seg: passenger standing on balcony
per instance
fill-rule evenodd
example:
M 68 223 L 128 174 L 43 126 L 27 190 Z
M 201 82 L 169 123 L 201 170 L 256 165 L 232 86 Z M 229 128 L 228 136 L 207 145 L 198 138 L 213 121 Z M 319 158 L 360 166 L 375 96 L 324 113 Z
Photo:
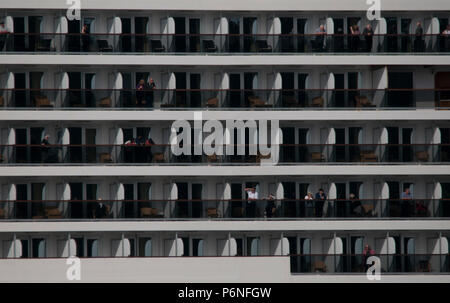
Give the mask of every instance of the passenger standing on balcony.
M 360 36 L 360 33 L 358 25 L 353 25 L 350 27 L 351 39 L 351 45 L 350 47 L 352 52 L 357 52 L 359 48 L 360 39 L 359 34 Z
M 42 153 L 41 154 L 41 162 L 44 163 L 48 162 L 49 159 L 50 147 L 49 139 L 50 137 L 47 133 L 42 140 L 41 143 L 42 148 L 41 149 Z
M 313 203 L 314 203 L 313 200 L 314 200 L 313 195 L 311 192 L 308 192 L 306 196 L 304 197 L 305 203 L 305 217 L 313 217 L 314 212 Z
M 401 202 L 401 212 L 403 217 L 407 217 L 410 216 L 411 212 L 411 205 L 412 195 L 410 191 L 410 188 L 405 188 L 404 192 L 402 192 L 401 197 L 402 201 Z
M 370 24 L 367 24 L 363 32 L 363 33 L 365 40 L 365 50 L 366 52 L 370 52 L 372 51 L 373 41 L 373 37 L 374 33 Z
M 324 51 L 324 42 L 326 33 L 324 25 L 320 25 L 318 29 L 316 29 L 315 34 L 316 36 L 314 42 L 314 48 L 313 46 L 314 51 L 320 52 Z
M 416 52 L 423 52 L 424 50 L 423 32 L 423 28 L 422 27 L 421 22 L 417 22 L 416 27 L 414 44 L 414 48 Z
M 255 217 L 256 215 L 256 200 L 258 200 L 258 192 L 256 192 L 256 188 L 254 187 L 252 188 L 246 188 L 244 189 L 247 193 L 248 198 L 247 196 L 246 211 L 246 216 L 249 217 Z
M 144 79 L 141 79 L 138 84 L 136 88 L 136 101 L 137 107 L 144 107 L 146 103 L 145 96 L 145 87 L 146 87 Z
M 315 216 L 318 217 L 323 217 L 323 208 L 327 197 L 323 189 L 321 187 L 317 193 L 316 192 L 315 199 Z
M 366 272 L 370 266 L 373 266 L 367 264 L 367 261 L 370 256 L 374 256 L 375 255 L 375 251 L 368 245 L 366 244 L 363 251 L 363 256 L 362 265 Z
M 276 209 L 275 202 L 275 197 L 271 194 L 270 193 L 267 199 L 267 204 L 265 208 L 265 213 L 267 218 L 272 218 L 275 214 Z
M 94 219 L 103 218 L 107 216 L 107 206 L 104 202 L 103 204 L 102 198 L 99 198 L 98 201 L 100 202 L 95 202 L 95 206 L 93 207 L 92 208 L 92 218 Z
M 154 99 L 154 91 L 152 90 L 156 89 L 156 85 L 153 79 L 154 78 L 150 78 L 148 83 L 147 83 L 145 87 L 146 93 L 145 91 L 147 106 L 149 107 L 153 107 Z
M 442 33 L 444 39 L 445 51 L 450 51 L 450 25 L 449 23 L 446 27 L 446 28 Z
M 362 216 L 362 205 L 354 193 L 350 193 L 349 197 L 350 203 L 350 205 L 351 215 L 356 216 Z
M 151 147 L 156 144 L 155 143 L 152 139 L 153 138 L 148 137 L 145 142 L 145 149 L 147 156 L 147 162 L 151 162 L 153 157 L 152 154 L 152 149 Z
M 2 51 L 6 42 L 7 38 L 7 35 L 9 32 L 5 26 L 4 22 L 0 22 L 0 51 Z
M 83 52 L 88 52 L 90 47 L 90 38 L 89 33 L 90 35 L 89 29 L 87 24 L 84 24 L 81 31 L 82 48 Z

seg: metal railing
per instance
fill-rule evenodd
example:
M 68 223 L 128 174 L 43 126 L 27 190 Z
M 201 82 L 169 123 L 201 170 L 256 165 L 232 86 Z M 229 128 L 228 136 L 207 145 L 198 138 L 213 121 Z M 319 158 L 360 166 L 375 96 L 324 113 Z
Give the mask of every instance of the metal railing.
M 133 89 L 35 89 L 5 88 L 0 90 L 0 109 L 15 108 L 33 108 L 46 110 L 59 108 L 66 109 L 90 109 L 94 108 L 103 109 L 130 109 L 134 108 L 145 109 L 177 109 L 206 108 L 210 110 L 219 109 L 236 109 L 249 108 L 257 110 L 272 109 L 304 109 L 317 110 L 354 109 L 361 110 L 419 108 L 450 109 L 450 89 L 145 89 L 141 90 Z
M 450 52 L 450 35 L 436 34 L 375 34 L 371 35 L 355 34 L 131 34 L 91 33 L 87 34 L 77 33 L 1 33 L 0 38 L 0 52 L 48 52 L 65 53 L 84 52 L 107 53 L 210 53 L 305 53 L 372 53 L 376 54 L 391 53 L 424 53 L 445 54 Z
M 21 200 L 0 200 L 0 218 L 6 220 L 50 219 L 55 220 L 86 219 L 104 220 L 127 219 L 168 220 L 174 219 L 189 220 L 209 219 L 214 220 L 280 220 L 287 219 L 310 220 L 348 219 L 357 220 L 367 220 L 405 218 L 417 220 L 446 218 L 450 217 L 450 199 L 360 199 L 329 199 L 325 200 L 281 199 L 272 200 L 266 199 L 249 200 L 235 199 L 218 200 L 214 199 L 142 200 Z
M 249 151 L 259 147 L 254 144 L 228 144 L 222 146 L 222 155 L 195 154 L 195 144 L 186 144 L 182 146 L 191 152 L 191 156 L 184 154 L 177 156 L 173 153 L 171 144 L 132 143 L 131 141 L 125 144 L 56 144 L 52 145 L 30 144 L 0 145 L 0 165 L 23 165 L 27 164 L 46 165 L 69 164 L 100 165 L 173 165 L 177 166 L 190 165 L 258 165 L 263 161 L 269 161 L 272 155 L 262 155 L 257 150 L 255 155 Z M 275 165 L 300 165 L 313 164 L 317 165 L 336 164 L 362 164 L 366 165 L 375 164 L 413 163 L 418 164 L 440 164 L 450 162 L 450 144 L 279 144 L 279 159 L 274 155 L 273 159 Z M 228 154 L 233 148 L 233 155 Z M 244 154 L 238 155 L 240 149 Z
M 369 256 L 362 254 L 303 254 L 299 255 L 291 255 L 291 273 L 310 273 L 331 274 L 354 273 L 365 274 L 371 265 L 367 265 L 366 261 Z M 450 258 L 450 254 L 375 254 L 380 260 L 381 274 L 386 273 L 419 273 L 423 274 L 450 273 L 450 265 L 449 267 Z

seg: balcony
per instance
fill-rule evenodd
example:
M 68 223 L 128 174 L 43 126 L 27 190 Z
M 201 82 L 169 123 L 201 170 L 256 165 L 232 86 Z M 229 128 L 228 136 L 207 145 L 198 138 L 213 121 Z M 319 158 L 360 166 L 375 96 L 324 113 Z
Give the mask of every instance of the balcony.
M 345 220 L 375 220 L 408 218 L 408 220 L 441 219 L 450 217 L 450 199 L 413 199 L 409 200 L 389 199 L 335 199 L 321 200 L 285 199 L 269 200 L 265 199 L 255 200 L 228 199 L 224 200 L 208 199 L 199 199 L 191 200 L 180 199 L 176 200 L 33 200 L 6 200 L 0 201 L 0 220 L 27 220 L 31 219 L 48 220 L 70 220 L 74 219 L 95 220 L 122 220 L 126 219 L 147 220 L 278 220 L 330 220 L 334 219 Z
M 240 110 L 244 109 L 261 110 L 379 110 L 406 109 L 450 109 L 450 89 L 157 89 L 147 90 L 125 89 L 0 89 L 0 109 L 16 108 L 48 110 L 59 109 L 96 109 L 101 110 L 126 109 L 153 110 L 151 109 L 178 110 L 202 109 L 209 110 Z
M 291 255 L 291 273 L 296 274 L 312 273 L 329 274 L 357 273 L 365 275 L 370 266 L 365 264 L 367 257 L 362 254 L 304 254 L 300 255 Z M 450 269 L 449 265 L 450 261 L 450 255 L 446 254 L 378 254 L 374 255 L 380 259 L 381 273 L 417 273 L 426 274 L 449 273 Z
M 79 144 L 59 145 L 19 144 L 13 145 L 0 145 L 0 166 L 23 165 L 129 165 L 185 166 L 187 165 L 212 166 L 259 165 L 263 159 L 270 159 L 270 155 L 265 156 L 259 153 L 253 155 L 249 154 L 250 143 L 245 145 L 245 155 L 237 155 L 238 144 L 234 144 L 234 155 L 227 155 L 225 150 L 228 145 L 224 146 L 224 155 L 194 155 L 194 145 L 191 145 L 192 155 L 184 155 L 176 156 L 172 153 L 170 144 L 142 144 L 130 143 L 117 145 L 103 144 L 83 145 Z M 280 144 L 280 159 L 275 165 L 318 165 L 361 164 L 365 165 L 388 164 L 403 164 L 407 163 L 432 165 L 450 162 L 450 144 Z
M 450 50 L 450 36 L 441 34 L 426 34 L 422 35 L 408 34 L 375 34 L 371 36 L 343 34 L 327 34 L 323 35 L 311 34 L 120 34 L 98 33 L 83 34 L 79 33 L 8 33 L 0 36 L 0 51 L 6 53 L 117 53 L 121 54 L 134 53 L 159 54 L 265 54 L 310 54 L 325 53 L 348 54 L 356 53 L 367 54 L 389 54 L 393 53 L 408 54 L 448 54 Z

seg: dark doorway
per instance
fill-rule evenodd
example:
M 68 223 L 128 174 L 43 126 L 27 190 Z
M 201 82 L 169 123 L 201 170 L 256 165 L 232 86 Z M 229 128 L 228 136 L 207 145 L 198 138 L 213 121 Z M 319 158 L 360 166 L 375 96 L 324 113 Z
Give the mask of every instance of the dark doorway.
M 240 74 L 230 74 L 230 100 L 230 104 L 229 106 L 233 108 L 237 108 L 241 107 L 241 98 L 242 100 L 241 93 L 241 83 L 240 78 L 241 80 Z
M 190 18 L 189 21 L 189 51 L 192 52 L 199 52 L 201 51 L 200 40 L 200 19 L 196 18 Z
M 286 73 L 281 73 L 282 83 L 282 106 L 285 107 L 289 107 L 293 104 L 297 103 L 295 99 L 295 74 L 292 72 L 284 72 Z
M 73 202 L 71 202 L 69 208 L 70 206 L 70 217 L 73 218 L 83 218 L 83 210 L 84 202 L 82 202 L 84 198 L 83 185 L 82 183 L 69 183 L 71 195 L 71 198 L 70 198 Z M 79 201 L 81 202 L 75 202 L 73 201 Z
M 334 107 L 344 107 L 346 106 L 345 97 L 345 90 L 344 92 L 345 86 L 345 74 L 334 74 L 335 82 L 334 100 Z
M 386 154 L 387 162 L 399 162 L 400 160 L 400 149 L 399 142 L 400 144 L 399 132 L 399 128 L 397 127 L 387 127 L 388 137 L 388 145 L 386 148 Z
M 343 52 L 345 51 L 344 28 L 344 19 L 340 18 L 335 18 L 333 19 L 334 27 L 334 33 L 333 40 L 334 48 L 334 52 Z
M 147 42 L 147 35 L 146 37 L 147 32 L 147 28 L 148 18 L 146 17 L 135 17 L 135 51 L 138 52 L 142 52 L 146 51 Z
M 14 51 L 18 51 L 19 52 L 24 51 L 26 50 L 26 46 L 25 42 L 26 38 L 25 29 L 25 18 L 23 17 L 15 17 L 13 18 L 14 38 L 13 44 L 14 48 Z
M 256 85 L 255 81 L 257 80 L 257 73 L 250 72 L 246 72 L 245 74 L 244 72 L 244 107 L 250 107 L 250 103 L 249 98 L 251 96 L 257 96 L 257 92 L 255 91 L 257 83 Z
M 40 147 L 43 135 L 44 129 L 45 128 L 39 127 L 33 127 L 35 128 L 30 128 L 30 144 L 32 145 L 30 148 L 30 153 L 31 163 L 36 163 L 47 162 L 48 156 L 49 158 L 49 153 L 47 149 L 43 149 Z
M 67 48 L 69 52 L 79 52 L 81 49 L 81 34 L 80 36 L 81 30 L 80 20 L 69 20 L 68 23 L 68 31 L 67 44 Z
M 305 37 L 305 30 L 307 19 L 297 19 L 297 51 L 302 53 L 306 51 L 306 47 L 307 45 Z
M 186 42 L 186 21 L 184 17 L 176 17 L 174 18 L 175 26 L 175 52 L 185 52 L 187 51 Z
M 410 30 L 411 26 L 411 19 L 406 19 L 402 18 L 401 21 L 401 40 L 400 38 L 401 44 L 401 52 L 410 52 L 412 48 L 411 47 L 411 38 L 409 35 L 411 34 Z
M 29 16 L 28 19 L 28 29 L 29 43 L 28 47 L 29 51 L 36 51 L 40 40 L 41 24 L 42 20 L 42 16 Z
M 203 213 L 202 189 L 202 184 L 192 184 L 191 195 L 193 202 L 191 202 L 191 217 L 194 218 L 201 218 Z
M 359 96 L 359 92 L 357 91 L 358 87 L 358 73 L 356 72 L 349 72 L 347 75 L 347 89 L 348 87 L 347 94 L 347 102 L 346 106 L 349 107 L 356 107 L 356 97 Z
M 435 99 L 435 105 L 438 107 L 442 106 L 443 107 L 450 107 L 450 72 L 437 72 L 435 75 L 435 89 L 437 90 L 435 94 L 436 94 Z
M 241 45 L 240 40 L 241 42 L 240 35 L 240 19 L 238 18 L 231 18 L 230 17 L 228 26 L 229 28 L 229 34 L 230 34 L 228 38 L 229 44 L 229 52 L 240 52 L 241 50 Z
M 243 208 L 244 203 L 242 193 L 243 189 L 242 188 L 242 184 L 240 183 L 232 183 L 231 186 L 231 200 L 232 198 L 231 205 L 231 217 L 236 218 L 242 218 L 244 215 L 244 206 Z
M 186 107 L 188 106 L 187 101 L 187 91 L 186 93 L 187 85 L 187 76 L 185 72 L 177 72 L 175 73 L 176 83 L 176 106 L 179 107 Z
M 450 217 L 450 183 L 441 183 L 442 194 L 442 198 L 440 202 L 441 208 L 441 216 L 444 217 Z
M 294 35 L 293 37 L 294 29 L 294 19 L 291 17 L 282 17 L 281 19 L 280 17 L 281 27 L 281 35 L 280 44 L 281 52 L 293 52 L 295 51 L 294 44 Z
M 200 87 L 201 83 L 201 74 L 192 74 L 191 72 L 190 77 L 190 102 L 189 107 L 195 108 L 199 108 L 202 104 Z
M 82 96 L 83 96 L 81 89 L 82 89 L 82 74 L 79 72 L 70 72 L 68 73 L 69 83 L 69 103 L 70 107 L 84 107 L 85 105 L 84 101 Z
M 307 162 L 311 161 L 310 156 L 310 155 L 313 151 L 309 149 L 308 145 L 307 147 L 309 129 L 301 128 L 299 129 L 298 130 L 298 147 L 297 152 L 298 162 Z
M 283 140 L 283 144 L 281 147 L 281 161 L 284 163 L 291 163 L 295 162 L 295 151 L 296 149 L 294 145 L 295 143 L 295 128 L 291 127 L 282 127 Z
M 187 218 L 189 215 L 189 202 L 186 200 L 189 200 L 188 187 L 188 183 L 184 182 L 177 182 L 176 185 L 177 185 L 178 197 L 177 201 L 175 203 L 175 217 L 178 218 Z
M 345 162 L 346 160 L 346 155 L 345 151 L 346 149 L 345 142 L 346 144 L 345 137 L 345 128 L 336 128 L 335 131 L 336 141 L 335 139 L 336 144 L 335 149 L 335 161 L 338 162 Z
M 14 106 L 17 107 L 25 107 L 29 106 L 29 102 L 26 101 L 29 100 L 29 93 L 27 93 L 26 86 L 26 74 L 24 73 L 14 73 Z
M 299 213 L 298 204 L 300 204 L 296 200 L 296 183 L 294 182 L 282 182 L 283 186 L 284 195 L 284 199 L 282 202 L 282 216 L 287 218 L 291 218 L 298 217 Z
M 123 205 L 123 214 L 124 218 L 137 218 L 137 203 L 134 201 L 136 200 L 134 188 L 135 190 L 135 188 L 134 184 L 124 184 L 124 197 L 125 201 Z
M 397 17 L 387 17 L 386 19 L 387 31 L 386 44 L 387 42 L 386 48 L 387 52 L 398 52 L 398 28 Z
M 361 161 L 360 150 L 360 135 L 362 131 L 362 127 L 349 127 L 348 130 L 348 157 L 350 162 L 357 162 Z
M 83 162 L 82 141 L 82 128 L 76 127 L 70 127 L 69 130 L 69 145 L 70 143 L 69 151 L 69 155 L 70 163 L 79 163 Z
M 26 219 L 30 218 L 30 213 L 31 207 L 30 203 L 26 202 L 16 202 L 15 205 L 15 218 L 20 219 Z M 29 200 L 28 197 L 28 188 L 27 184 L 16 184 L 16 200 L 19 201 L 25 201 Z
M 441 143 L 442 145 L 440 147 L 440 161 L 443 162 L 450 162 L 450 128 L 440 128 L 441 136 Z
M 24 146 L 28 144 L 28 138 L 27 129 L 16 129 L 15 132 L 15 153 L 14 157 L 16 163 L 29 163 L 28 150 L 28 146 Z
M 394 91 L 390 90 L 388 93 L 388 107 L 413 107 L 415 103 L 413 93 L 412 91 L 413 87 L 413 76 L 412 72 L 388 72 L 388 89 L 395 89 Z
M 132 47 L 132 35 L 131 18 L 121 18 L 122 28 L 122 32 L 120 37 L 120 41 L 121 51 L 124 52 L 131 52 L 133 48 Z
M 396 181 L 389 181 L 387 182 L 389 190 L 388 211 L 390 217 L 400 217 L 401 215 L 400 191 L 400 183 Z
M 244 52 L 254 52 L 256 51 L 255 44 L 256 36 L 253 36 L 256 34 L 257 18 L 255 17 L 244 17 L 243 19 L 243 23 L 244 45 Z
M 308 103 L 308 93 L 306 90 L 306 86 L 307 82 L 308 74 L 299 73 L 298 76 L 298 105 L 301 107 L 307 107 Z

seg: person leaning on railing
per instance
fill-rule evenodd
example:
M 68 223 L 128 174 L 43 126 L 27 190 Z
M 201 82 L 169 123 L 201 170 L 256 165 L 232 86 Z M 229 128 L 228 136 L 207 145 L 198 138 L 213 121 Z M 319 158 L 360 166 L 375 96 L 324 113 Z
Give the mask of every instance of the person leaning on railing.
M 312 193 L 310 192 L 309 191 L 305 197 L 304 196 L 305 204 L 305 216 L 308 217 L 313 217 L 314 213 L 314 208 L 313 203 L 314 198 Z
M 90 38 L 89 34 L 90 34 L 88 25 L 86 24 L 84 24 L 81 31 L 82 48 L 83 52 L 88 52 L 90 48 Z
M 360 31 L 358 25 L 355 24 L 355 25 L 350 26 L 351 40 L 351 51 L 353 52 L 357 52 L 359 48 L 360 39 L 359 34 L 360 36 Z
M 49 156 L 50 146 L 49 139 L 50 137 L 47 133 L 42 140 L 41 143 L 41 162 L 46 163 L 44 162 L 48 162 Z
M 372 51 L 373 41 L 373 37 L 374 33 L 370 24 L 367 24 L 363 32 L 364 37 L 365 41 L 365 50 L 366 52 L 370 52 Z
M 256 213 L 256 200 L 258 200 L 258 192 L 257 192 L 255 187 L 251 187 L 253 188 L 246 188 L 244 189 L 247 193 L 248 198 L 247 196 L 246 211 L 246 216 L 249 217 L 255 217 Z
M 5 26 L 4 22 L 0 22 L 0 51 L 2 51 L 6 43 L 7 36 L 9 32 Z
M 449 23 L 446 27 L 446 28 L 442 33 L 444 39 L 445 51 L 450 51 L 450 25 Z
M 315 38 L 313 45 L 313 50 L 319 52 L 325 51 L 324 50 L 324 45 L 325 37 L 326 33 L 324 25 L 320 25 L 319 28 L 316 29 L 315 34 L 316 35 Z
M 144 79 L 140 79 L 140 80 L 136 87 L 136 103 L 137 107 L 144 107 L 146 103 L 146 94 L 145 90 L 146 86 L 145 81 Z
M 267 204 L 265 208 L 265 214 L 267 218 L 272 218 L 275 214 L 276 210 L 275 201 L 275 197 L 271 194 L 270 193 L 267 199 Z
M 154 94 L 153 90 L 156 89 L 156 85 L 153 79 L 154 78 L 150 78 L 148 84 L 147 82 L 144 88 L 145 90 L 145 96 L 146 102 L 147 107 L 153 107 L 154 99 Z
M 367 262 L 368 258 L 375 255 L 375 251 L 368 245 L 366 244 L 365 246 L 362 254 L 363 254 L 362 266 L 366 272 L 371 265 L 369 264 L 368 266 Z
M 417 22 L 416 27 L 414 44 L 414 48 L 416 52 L 423 52 L 424 50 L 423 32 L 423 28 L 422 27 L 421 22 Z
M 327 201 L 327 196 L 322 188 L 320 188 L 316 194 L 315 197 L 315 216 L 318 217 L 323 217 L 323 209 L 326 199 Z

